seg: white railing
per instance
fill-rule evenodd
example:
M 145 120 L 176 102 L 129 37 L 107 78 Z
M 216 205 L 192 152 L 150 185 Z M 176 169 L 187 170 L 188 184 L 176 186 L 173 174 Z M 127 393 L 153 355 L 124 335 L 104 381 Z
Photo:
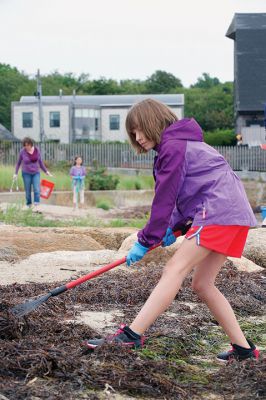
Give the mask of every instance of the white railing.
M 82 156 L 84 165 L 92 166 L 94 162 L 101 166 L 117 168 L 132 168 L 141 169 L 152 168 L 154 155 L 154 152 L 149 152 L 148 154 L 136 155 L 131 148 L 129 144 L 115 144 L 105 143 L 99 144 L 81 143 L 69 144 L 51 143 L 47 142 L 46 144 L 38 145 L 41 150 L 43 158 L 50 166 L 61 162 L 71 162 L 76 155 Z M 259 146 L 250 148 L 246 146 L 217 146 L 216 148 L 225 158 L 234 170 L 239 171 L 255 171 L 266 172 L 266 151 L 261 149 Z M 15 165 L 21 148 L 21 143 L 0 142 L 0 164 L 5 165 Z

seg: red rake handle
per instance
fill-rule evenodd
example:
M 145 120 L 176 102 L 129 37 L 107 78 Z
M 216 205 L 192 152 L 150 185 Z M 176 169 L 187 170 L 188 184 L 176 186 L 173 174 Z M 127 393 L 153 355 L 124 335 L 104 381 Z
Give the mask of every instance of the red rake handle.
M 123 257 L 123 258 L 113 262 L 95 271 L 93 271 L 86 275 L 68 283 L 65 286 L 67 290 L 75 287 L 93 278 L 102 274 L 107 271 L 112 269 L 126 262 L 126 257 Z M 148 252 L 149 252 L 158 247 L 161 246 L 162 242 L 159 242 L 161 243 L 155 245 L 148 250 Z M 181 231 L 177 231 L 173 233 L 176 238 L 177 237 L 181 236 Z

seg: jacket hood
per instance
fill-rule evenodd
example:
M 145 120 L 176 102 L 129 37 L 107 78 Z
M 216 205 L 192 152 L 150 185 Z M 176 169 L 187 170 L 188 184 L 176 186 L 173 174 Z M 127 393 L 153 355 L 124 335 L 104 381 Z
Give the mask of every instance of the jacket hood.
M 179 140 L 181 140 L 198 141 L 203 142 L 203 133 L 201 128 L 194 118 L 186 118 L 179 120 L 170 125 L 168 128 L 166 128 L 162 134 L 162 140 L 166 140 L 175 138 Z

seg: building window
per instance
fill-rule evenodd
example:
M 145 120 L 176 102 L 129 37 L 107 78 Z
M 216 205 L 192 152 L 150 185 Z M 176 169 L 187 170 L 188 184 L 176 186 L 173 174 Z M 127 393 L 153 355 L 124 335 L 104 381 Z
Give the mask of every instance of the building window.
M 110 115 L 109 118 L 109 126 L 110 130 L 119 130 L 120 126 L 120 116 L 118 115 Z
M 256 118 L 248 119 L 246 121 L 246 126 L 248 127 L 256 125 L 258 125 L 262 127 L 264 126 L 264 121 L 263 119 L 259 119 L 255 117 Z
M 32 128 L 33 126 L 33 113 L 31 112 L 23 112 L 22 114 L 23 128 Z
M 99 119 L 97 118 L 95 118 L 95 131 L 98 131 L 99 129 Z
M 50 112 L 50 127 L 60 127 L 60 112 Z

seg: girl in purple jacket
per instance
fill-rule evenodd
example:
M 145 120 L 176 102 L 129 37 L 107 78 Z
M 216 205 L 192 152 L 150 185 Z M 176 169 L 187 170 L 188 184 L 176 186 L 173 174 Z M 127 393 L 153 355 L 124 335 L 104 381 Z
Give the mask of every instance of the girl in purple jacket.
M 82 159 L 80 156 L 76 156 L 74 160 L 73 166 L 71 167 L 70 171 L 70 175 L 72 180 L 73 200 L 73 208 L 74 210 L 78 208 L 78 202 L 80 198 L 80 203 L 83 208 L 84 202 L 85 178 L 86 176 L 86 168 L 82 165 L 83 163 Z
M 147 99 L 133 106 L 127 115 L 126 128 L 132 145 L 140 154 L 154 149 L 157 153 L 154 162 L 155 194 L 152 205 L 150 218 L 146 225 L 138 234 L 138 239 L 127 255 L 127 265 L 142 259 L 151 246 L 163 241 L 163 246 L 171 245 L 176 239 L 173 232 L 179 230 L 186 235 L 180 247 L 166 265 L 160 280 L 141 310 L 130 326 L 122 325 L 116 334 L 106 339 L 89 340 L 84 343 L 90 348 L 95 348 L 107 340 L 124 346 L 140 347 L 143 343 L 143 334 L 151 325 L 169 306 L 175 297 L 187 275 L 193 270 L 192 288 L 208 308 L 228 336 L 232 345 L 232 349 L 217 356 L 220 361 L 227 361 L 233 358 L 240 360 L 259 357 L 259 352 L 251 341 L 246 338 L 239 325 L 231 305 L 215 285 L 215 279 L 228 256 L 241 257 L 249 229 L 257 223 L 240 180 L 222 156 L 213 148 L 203 142 L 202 130 L 195 120 L 187 118 L 179 120 L 175 114 L 165 105 L 153 100 Z

